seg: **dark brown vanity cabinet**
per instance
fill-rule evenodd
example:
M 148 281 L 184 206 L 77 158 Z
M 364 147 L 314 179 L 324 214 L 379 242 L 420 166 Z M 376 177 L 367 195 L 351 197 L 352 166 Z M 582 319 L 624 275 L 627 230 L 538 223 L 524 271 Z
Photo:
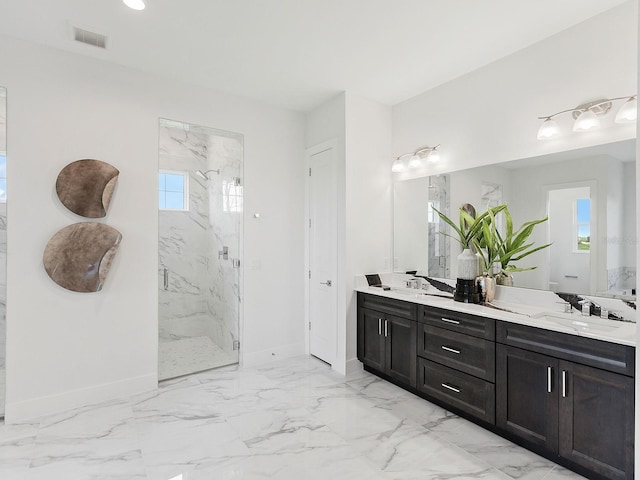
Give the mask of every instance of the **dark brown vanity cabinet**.
M 416 384 L 416 337 L 417 325 L 415 319 L 416 306 L 412 303 L 358 293 L 358 324 L 357 347 L 358 359 L 366 366 L 385 374 L 403 384 L 415 388 Z
M 490 429 L 592 479 L 603 480 L 628 480 L 634 478 L 634 404 L 635 348 L 603 341 L 478 316 L 369 294 L 358 293 L 358 359 L 370 370 Z
M 496 423 L 497 427 L 535 447 L 539 448 L 605 479 L 612 480 L 633 478 L 634 426 L 634 348 L 498 321 L 496 368 Z
M 418 310 L 418 370 L 417 389 L 423 393 L 492 425 L 495 420 L 495 320 L 421 305 Z

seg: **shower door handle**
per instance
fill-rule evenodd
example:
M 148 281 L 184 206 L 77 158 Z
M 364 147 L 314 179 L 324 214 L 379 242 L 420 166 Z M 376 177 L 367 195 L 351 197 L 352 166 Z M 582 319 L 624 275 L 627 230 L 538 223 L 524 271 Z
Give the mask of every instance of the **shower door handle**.
M 167 268 L 164 268 L 164 273 L 163 271 L 164 277 L 164 289 L 165 291 L 168 290 L 169 286 L 169 272 Z

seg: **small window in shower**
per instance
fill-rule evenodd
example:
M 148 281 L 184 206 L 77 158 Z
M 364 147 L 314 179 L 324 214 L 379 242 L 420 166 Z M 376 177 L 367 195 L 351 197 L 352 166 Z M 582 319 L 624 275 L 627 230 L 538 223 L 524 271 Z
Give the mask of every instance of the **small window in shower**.
M 188 195 L 189 179 L 188 172 L 161 170 L 159 173 L 159 210 L 188 211 L 189 209 Z

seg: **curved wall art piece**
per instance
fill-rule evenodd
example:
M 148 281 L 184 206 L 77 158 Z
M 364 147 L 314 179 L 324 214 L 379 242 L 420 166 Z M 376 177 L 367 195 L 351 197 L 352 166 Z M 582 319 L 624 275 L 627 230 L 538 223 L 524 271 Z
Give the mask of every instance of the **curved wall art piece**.
M 56 283 L 66 289 L 78 292 L 96 292 L 101 290 L 119 246 L 122 236 L 119 231 L 103 223 L 87 222 L 81 222 L 65 227 L 52 236 L 45 248 L 43 259 L 45 269 L 50 278 Z
M 105 217 L 118 179 L 119 171 L 108 163 L 99 160 L 83 159 L 70 163 L 62 169 L 57 178 L 56 185 L 56 192 L 62 204 L 74 213 L 87 218 L 100 218 Z

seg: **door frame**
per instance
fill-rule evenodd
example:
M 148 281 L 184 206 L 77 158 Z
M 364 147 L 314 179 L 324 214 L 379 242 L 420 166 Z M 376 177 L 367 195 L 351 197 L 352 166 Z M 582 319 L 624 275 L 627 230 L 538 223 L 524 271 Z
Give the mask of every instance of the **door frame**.
M 598 182 L 595 180 L 588 180 L 584 181 L 570 182 L 542 185 L 542 193 L 544 208 L 544 214 L 549 216 L 549 191 L 588 187 L 590 188 L 591 212 L 591 218 L 596 220 L 591 222 L 592 237 L 596 238 L 596 249 L 590 251 L 590 280 L 589 282 L 591 291 L 582 293 L 594 295 L 598 288 L 598 279 L 597 275 L 600 258 L 597 251 L 602 247 L 597 239 L 598 238 L 600 218 L 598 214 L 599 203 L 598 200 Z M 551 254 L 550 249 L 545 249 L 545 256 L 546 260 L 540 269 L 541 280 L 544 288 L 544 282 L 548 284 L 549 280 Z M 550 227 L 549 222 L 545 222 L 545 243 L 550 243 Z M 605 260 L 606 258 L 606 249 L 605 252 Z
M 305 353 L 310 356 L 310 286 L 311 286 L 309 277 L 310 265 L 310 218 L 310 176 L 308 172 L 311 167 L 311 158 L 316 155 L 325 151 L 333 149 L 336 154 L 340 145 L 337 139 L 332 139 L 305 149 L 305 214 L 304 227 L 305 233 L 304 274 L 304 324 L 303 326 L 305 334 Z M 335 370 L 340 358 L 340 351 L 338 343 L 340 325 L 338 321 L 338 314 L 340 307 L 340 290 L 343 286 L 338 263 L 340 247 L 338 243 L 338 253 L 336 259 L 336 268 L 337 276 L 334 284 L 336 288 L 337 302 L 337 306 L 335 314 L 336 330 L 336 345 L 334 361 L 331 365 Z M 337 156 L 334 156 L 334 160 L 339 168 L 339 160 Z M 337 231 L 338 237 L 340 229 L 338 225 Z M 338 177 L 336 181 L 339 187 Z M 337 217 L 335 222 L 338 223 Z

